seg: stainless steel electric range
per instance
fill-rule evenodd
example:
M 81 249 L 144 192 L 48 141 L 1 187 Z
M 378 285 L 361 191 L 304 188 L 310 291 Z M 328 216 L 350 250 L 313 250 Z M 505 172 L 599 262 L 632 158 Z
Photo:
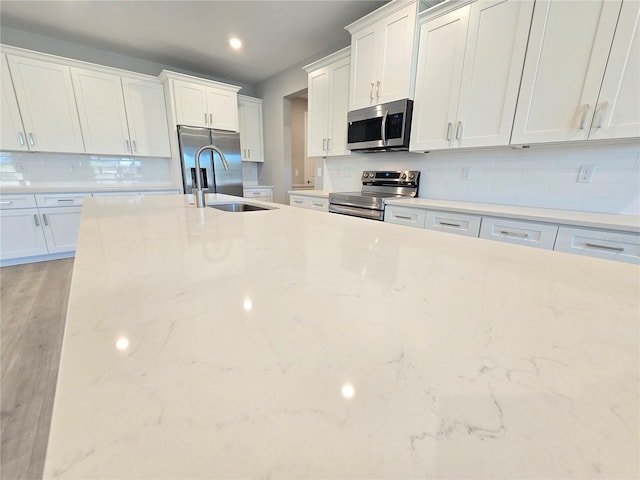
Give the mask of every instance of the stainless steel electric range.
M 383 221 L 384 217 L 385 199 L 403 197 L 416 197 L 418 192 L 420 171 L 364 171 L 361 178 L 363 189 L 359 192 L 341 192 L 329 194 L 329 212 Z

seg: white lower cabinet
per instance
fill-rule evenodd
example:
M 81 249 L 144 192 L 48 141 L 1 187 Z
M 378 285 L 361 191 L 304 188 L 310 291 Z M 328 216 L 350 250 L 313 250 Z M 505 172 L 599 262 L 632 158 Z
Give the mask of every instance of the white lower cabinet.
M 328 212 L 328 198 L 290 194 L 290 205 L 296 207 L 315 210 Z
M 556 225 L 550 225 L 499 218 L 483 217 L 479 237 L 509 243 L 524 245 L 545 249 L 552 250 L 554 246 L 558 228 Z
M 384 221 L 388 223 L 392 223 L 419 228 L 425 228 L 426 217 L 427 213 L 425 210 L 394 206 L 386 206 L 384 216 Z
M 47 245 L 48 253 L 55 253 L 70 252 L 76 250 L 80 221 L 81 207 L 52 207 L 48 208 L 39 208 L 40 215 L 42 219 L 43 229 Z
M 269 202 L 273 202 L 272 193 L 272 188 L 268 187 L 244 187 L 244 198 L 252 198 L 258 200 Z
M 479 234 L 482 217 L 474 215 L 468 215 L 448 212 L 434 211 L 428 211 L 427 215 L 425 228 L 434 230 L 474 237 L 478 237 Z
M 46 255 L 48 252 L 38 210 L 35 208 L 20 208 L 16 209 L 4 209 L 0 210 L 0 260 L 4 260 L 22 257 L 26 257 L 42 255 Z
M 617 232 L 566 227 L 560 227 L 558 233 L 554 250 L 568 253 L 572 253 L 600 258 L 616 260 L 629 263 L 640 264 L 640 235 Z

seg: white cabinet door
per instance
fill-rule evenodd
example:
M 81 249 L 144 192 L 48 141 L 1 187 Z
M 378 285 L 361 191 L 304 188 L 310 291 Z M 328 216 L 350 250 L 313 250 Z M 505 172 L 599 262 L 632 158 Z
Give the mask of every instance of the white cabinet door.
M 640 21 L 640 1 L 624 1 L 622 7 L 604 77 L 589 139 L 603 139 L 633 137 L 640 137 L 640 41 L 639 37 Z
M 329 68 L 325 67 L 309 74 L 308 83 L 308 122 L 307 155 L 311 157 L 323 156 L 326 155 L 326 149 L 329 102 Z
M 352 35 L 351 46 L 351 77 L 349 95 L 349 110 L 355 110 L 367 107 L 373 105 L 377 102 L 374 89 L 375 85 L 375 78 L 377 75 L 377 54 L 376 27 L 374 26 L 362 30 Z
M 425 209 L 416 209 L 393 205 L 389 205 L 385 207 L 384 216 L 384 222 L 397 224 L 419 228 L 425 228 L 426 217 L 427 213 Z
M 505 145 L 509 144 L 524 61 L 534 2 L 530 0 L 479 0 L 471 6 L 461 85 L 457 111 L 453 147 L 472 147 Z
M 39 211 L 41 215 L 46 242 L 49 253 L 56 253 L 74 251 L 77 245 L 81 211 L 81 207 L 52 207 L 50 208 L 40 208 Z
M 452 142 L 460 87 L 470 6 L 466 6 L 421 24 L 416 85 L 410 144 L 410 150 L 417 151 L 449 148 Z
M 437 230 L 445 232 L 474 237 L 478 237 L 479 234 L 482 217 L 477 215 L 471 215 L 439 211 L 428 211 L 425 226 L 428 229 Z
M 589 256 L 600 258 L 620 261 L 629 263 L 640 264 L 640 235 L 636 234 L 607 231 L 594 230 L 561 226 L 558 232 L 554 250 L 563 252 Z
M 121 77 L 126 111 L 127 121 L 133 154 L 138 156 L 167 157 L 171 156 L 169 141 L 169 136 L 163 87 L 159 82 L 149 81 L 125 77 Z
M 1 115 L 0 120 L 0 150 L 5 151 L 27 151 L 28 147 L 17 101 L 15 95 L 7 61 L 5 55 L 2 55 L 2 96 L 0 104 Z
M 230 91 L 208 87 L 206 90 L 206 95 L 209 120 L 209 127 L 211 128 L 238 132 L 238 126 L 237 93 Z
M 130 142 L 120 76 L 101 72 L 71 67 L 71 74 L 76 95 L 78 111 L 87 153 L 98 154 L 128 155 L 132 154 L 132 146 Z
M 309 208 L 309 197 L 306 197 L 298 195 L 290 195 L 290 202 L 289 202 L 291 206 L 302 208 Z
M 17 99 L 30 148 L 35 151 L 77 153 L 84 153 L 84 146 L 69 67 L 62 65 L 14 55 L 7 55 Z
M 378 75 L 376 79 L 376 103 L 386 103 L 410 97 L 414 37 L 416 21 L 416 7 L 413 3 L 408 5 L 379 23 L 377 32 L 378 42 L 377 54 L 378 60 Z
M 621 5 L 621 0 L 576 1 L 558 0 L 537 0 L 534 12 L 511 140 L 512 144 L 566 141 L 587 139 L 595 108 Z
M 479 237 L 508 243 L 524 245 L 549 250 L 553 250 L 558 230 L 556 225 L 543 224 L 500 218 L 482 217 Z
M 328 100 L 329 106 L 327 132 L 327 156 L 349 155 L 350 151 L 347 148 L 347 117 L 349 100 L 348 96 L 350 75 L 350 59 L 346 58 L 336 62 L 329 67 L 329 95 Z
M 238 97 L 239 106 L 238 113 L 239 127 L 243 161 L 262 162 L 264 161 L 262 113 L 262 101 L 258 99 L 251 99 L 247 97 Z
M 4 260 L 7 259 L 40 255 L 44 255 L 48 253 L 40 218 L 36 208 L 27 208 L 29 209 L 0 210 L 0 259 Z
M 201 85 L 175 80 L 173 83 L 173 89 L 175 98 L 176 120 L 178 125 L 185 125 L 199 127 L 210 127 L 207 106 L 207 101 L 206 88 Z

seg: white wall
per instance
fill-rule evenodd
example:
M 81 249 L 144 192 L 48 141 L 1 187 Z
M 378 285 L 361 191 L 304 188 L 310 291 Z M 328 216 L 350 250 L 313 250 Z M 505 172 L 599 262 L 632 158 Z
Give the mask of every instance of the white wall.
M 363 170 L 408 169 L 421 171 L 419 197 L 455 200 L 620 214 L 640 214 L 640 144 L 636 141 L 630 142 L 532 146 L 528 149 L 499 148 L 470 151 L 449 151 L 424 154 L 394 153 L 361 154 L 325 159 L 324 189 L 334 191 L 352 191 L 361 189 L 360 176 Z M 576 183 L 580 165 L 596 165 L 591 183 Z M 470 180 L 462 180 L 462 168 L 471 166 Z

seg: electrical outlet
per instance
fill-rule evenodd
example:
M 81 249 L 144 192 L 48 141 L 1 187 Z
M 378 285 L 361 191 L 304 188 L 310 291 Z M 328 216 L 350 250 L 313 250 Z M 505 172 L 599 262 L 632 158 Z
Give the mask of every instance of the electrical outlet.
M 297 168 L 295 171 L 295 176 L 297 177 L 299 175 L 299 171 Z
M 471 166 L 464 166 L 462 169 L 462 179 L 465 180 L 470 180 L 472 171 Z
M 591 183 L 593 175 L 595 169 L 595 165 L 582 165 L 580 168 L 577 181 L 579 183 Z
M 317 169 L 317 177 L 321 177 L 322 175 L 322 169 L 323 168 L 319 167 Z

